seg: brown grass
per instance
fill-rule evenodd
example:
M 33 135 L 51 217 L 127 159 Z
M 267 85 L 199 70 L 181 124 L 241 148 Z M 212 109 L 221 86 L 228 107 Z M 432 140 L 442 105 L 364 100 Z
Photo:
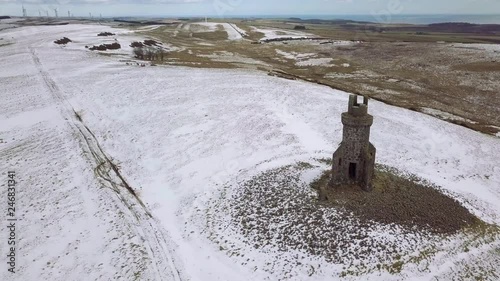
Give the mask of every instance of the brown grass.
M 225 31 L 213 31 L 211 32 L 201 32 L 193 33 L 192 36 L 200 39 L 212 41 L 218 41 L 227 40 L 228 38 L 227 32 Z
M 478 62 L 463 64 L 453 66 L 452 69 L 457 70 L 467 71 L 482 72 L 489 72 L 500 71 L 500 62 L 493 61 L 491 62 Z

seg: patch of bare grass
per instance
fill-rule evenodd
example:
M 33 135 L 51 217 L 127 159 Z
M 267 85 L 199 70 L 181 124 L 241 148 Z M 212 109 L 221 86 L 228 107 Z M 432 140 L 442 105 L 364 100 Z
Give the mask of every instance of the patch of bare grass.
M 205 40 L 212 41 L 219 41 L 226 40 L 228 39 L 228 35 L 226 31 L 222 31 L 216 30 L 218 31 L 205 32 L 201 32 L 193 33 L 192 35 L 193 37 Z
M 452 67 L 452 69 L 457 70 L 465 71 L 484 72 L 489 72 L 496 71 L 496 72 L 500 71 L 500 60 L 499 62 L 493 61 L 489 62 L 476 62 L 464 64 L 456 65 Z

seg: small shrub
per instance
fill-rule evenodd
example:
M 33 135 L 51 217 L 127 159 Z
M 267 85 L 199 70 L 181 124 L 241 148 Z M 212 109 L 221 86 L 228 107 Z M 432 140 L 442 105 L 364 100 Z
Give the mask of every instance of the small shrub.
M 68 38 L 66 37 L 62 37 L 64 38 L 54 41 L 54 43 L 60 45 L 64 45 L 70 42 L 73 42 Z
M 110 44 L 105 44 L 105 46 L 108 47 L 106 48 L 110 50 L 119 49 L 121 48 L 121 45 L 118 43 L 114 43 Z
M 95 51 L 93 50 L 105 51 L 107 50 L 105 46 L 104 45 L 101 45 L 97 46 L 93 46 L 89 48 L 90 50 Z
M 145 45 L 141 42 L 139 42 L 135 41 L 131 43 L 130 46 L 130 47 L 135 48 L 141 48 Z
M 98 36 L 112 36 L 116 34 L 109 32 L 108 32 L 102 32 L 97 35 Z
M 114 43 L 110 44 L 102 44 L 98 46 L 93 46 L 90 48 L 89 49 L 93 51 L 95 50 L 102 51 L 111 50 L 120 49 L 121 47 L 122 46 L 118 43 Z
M 154 40 L 145 40 L 142 42 L 135 41 L 130 44 L 130 47 L 136 48 L 139 47 L 149 46 L 150 47 L 157 46 L 161 45 L 161 43 Z
M 154 40 L 144 40 L 144 45 L 149 46 L 157 46 L 161 44 L 161 43 Z

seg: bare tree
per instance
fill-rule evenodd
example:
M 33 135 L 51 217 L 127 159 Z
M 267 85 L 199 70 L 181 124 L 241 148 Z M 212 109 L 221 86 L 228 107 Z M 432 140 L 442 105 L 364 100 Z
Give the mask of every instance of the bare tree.
M 163 61 L 165 57 L 168 53 L 162 48 L 158 48 L 150 46 L 136 46 L 138 47 L 134 47 L 133 52 L 136 58 L 144 60 L 153 61 L 157 60 L 159 61 Z
M 155 58 L 156 51 L 155 49 L 151 47 L 147 47 L 146 49 L 145 47 L 144 53 L 145 59 L 148 60 L 153 61 Z
M 158 56 L 158 59 L 161 61 L 163 61 L 166 54 L 165 50 L 162 48 L 158 48 L 157 52 Z
M 144 52 L 142 48 L 138 47 L 137 47 L 133 49 L 134 54 L 136 58 L 140 59 L 144 59 Z

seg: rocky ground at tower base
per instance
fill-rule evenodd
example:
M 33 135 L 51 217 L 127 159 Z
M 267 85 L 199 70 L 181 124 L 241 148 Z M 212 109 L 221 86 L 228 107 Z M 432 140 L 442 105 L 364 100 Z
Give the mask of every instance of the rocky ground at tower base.
M 284 268 L 289 276 L 295 276 L 297 272 L 308 271 L 311 275 L 322 271 L 320 260 L 343 267 L 339 277 L 357 276 L 376 271 L 398 274 L 406 267 L 417 267 L 424 272 L 435 258 L 444 253 L 453 255 L 479 249 L 483 245 L 499 240 L 500 228 L 495 225 L 488 225 L 473 215 L 455 199 L 443 193 L 440 189 L 410 175 L 404 175 L 386 166 L 377 165 L 373 192 L 340 188 L 328 194 L 331 198 L 328 202 L 320 201 L 317 189 L 329 183 L 328 160 L 315 160 L 315 164 L 303 162 L 267 170 L 233 186 L 228 186 L 219 199 L 213 203 L 207 215 L 208 219 L 207 227 L 210 239 L 229 255 L 240 258 L 242 264 L 249 265 L 254 261 L 247 248 L 263 253 L 268 252 L 280 257 L 267 263 L 270 272 L 275 268 Z M 494 263 L 482 265 L 486 272 L 494 272 Z M 487 251 L 484 255 L 496 255 Z
M 377 165 L 372 183 L 374 188 L 371 192 L 364 191 L 356 185 L 338 186 L 334 188 L 328 186 L 331 173 L 329 169 L 324 172 L 320 178 L 313 182 L 311 186 L 326 198 L 323 203 L 334 208 L 340 208 L 352 213 L 365 222 L 373 221 L 385 224 L 397 224 L 409 228 L 416 227 L 420 229 L 425 229 L 433 233 L 452 234 L 464 228 L 476 226 L 482 223 L 479 219 L 472 214 L 456 200 L 446 194 L 437 186 L 413 175 L 403 174 L 395 169 L 384 165 Z

